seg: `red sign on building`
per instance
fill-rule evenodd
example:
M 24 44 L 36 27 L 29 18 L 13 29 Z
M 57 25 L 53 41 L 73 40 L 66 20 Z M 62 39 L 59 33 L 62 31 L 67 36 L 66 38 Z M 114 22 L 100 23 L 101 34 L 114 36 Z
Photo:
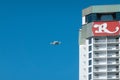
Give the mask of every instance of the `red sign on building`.
M 94 22 L 92 26 L 92 31 L 95 37 L 96 36 L 112 36 L 119 35 L 120 31 L 120 22 L 118 21 L 110 21 L 108 22 Z

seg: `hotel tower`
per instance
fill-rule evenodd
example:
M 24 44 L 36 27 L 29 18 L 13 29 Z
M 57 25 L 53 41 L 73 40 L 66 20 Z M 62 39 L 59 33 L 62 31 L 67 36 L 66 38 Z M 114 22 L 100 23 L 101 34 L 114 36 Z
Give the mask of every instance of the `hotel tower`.
M 100 5 L 96 6 L 92 6 L 87 8 L 82 11 L 82 26 L 80 30 L 79 31 L 79 80 L 120 80 L 120 5 Z

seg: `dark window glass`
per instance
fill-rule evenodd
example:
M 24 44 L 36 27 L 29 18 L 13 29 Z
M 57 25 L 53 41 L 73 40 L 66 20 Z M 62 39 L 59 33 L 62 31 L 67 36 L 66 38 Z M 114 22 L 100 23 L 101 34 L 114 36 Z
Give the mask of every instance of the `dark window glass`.
M 92 39 L 90 37 L 89 39 L 89 44 L 91 44 L 92 43 Z
M 92 49 L 92 46 L 89 46 L 89 51 L 93 50 Z
M 89 73 L 88 79 L 91 80 L 92 79 L 92 75 L 90 74 Z
M 89 67 L 89 73 L 92 72 L 92 69 L 93 68 Z
M 114 13 L 97 13 L 97 20 L 95 21 L 109 21 L 116 20 L 116 14 Z
M 92 20 L 91 15 L 87 15 L 86 18 L 86 22 L 88 23 L 92 22 Z
M 106 21 L 113 20 L 113 16 L 111 15 L 101 15 L 101 19 L 100 20 L 102 21 Z
M 120 12 L 117 12 L 116 15 L 116 20 L 120 20 Z
M 86 16 L 86 22 L 89 23 L 95 21 L 96 21 L 97 17 L 96 13 L 93 13 Z
M 95 13 L 91 14 L 92 18 L 92 21 L 96 21 L 97 19 L 97 15 L 98 14 Z
M 89 58 L 92 58 L 92 53 L 89 53 Z
M 115 12 L 117 13 L 92 13 L 88 15 L 86 15 L 86 23 L 88 23 L 96 21 L 107 21 L 120 20 L 120 12 Z
M 92 60 L 89 60 L 89 65 L 92 65 Z

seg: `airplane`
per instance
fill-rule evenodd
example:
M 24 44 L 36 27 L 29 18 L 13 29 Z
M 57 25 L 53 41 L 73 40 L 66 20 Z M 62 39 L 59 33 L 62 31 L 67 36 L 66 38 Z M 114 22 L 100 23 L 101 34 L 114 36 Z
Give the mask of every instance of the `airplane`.
M 62 43 L 58 41 L 54 41 L 49 43 L 52 45 L 60 45 Z

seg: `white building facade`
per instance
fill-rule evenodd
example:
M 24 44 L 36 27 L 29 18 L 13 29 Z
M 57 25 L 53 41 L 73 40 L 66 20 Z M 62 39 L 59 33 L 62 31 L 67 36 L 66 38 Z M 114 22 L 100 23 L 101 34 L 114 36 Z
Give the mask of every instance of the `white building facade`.
M 87 8 L 82 11 L 82 27 L 79 32 L 79 80 L 120 80 L 120 5 L 101 5 L 99 6 L 92 6 Z

